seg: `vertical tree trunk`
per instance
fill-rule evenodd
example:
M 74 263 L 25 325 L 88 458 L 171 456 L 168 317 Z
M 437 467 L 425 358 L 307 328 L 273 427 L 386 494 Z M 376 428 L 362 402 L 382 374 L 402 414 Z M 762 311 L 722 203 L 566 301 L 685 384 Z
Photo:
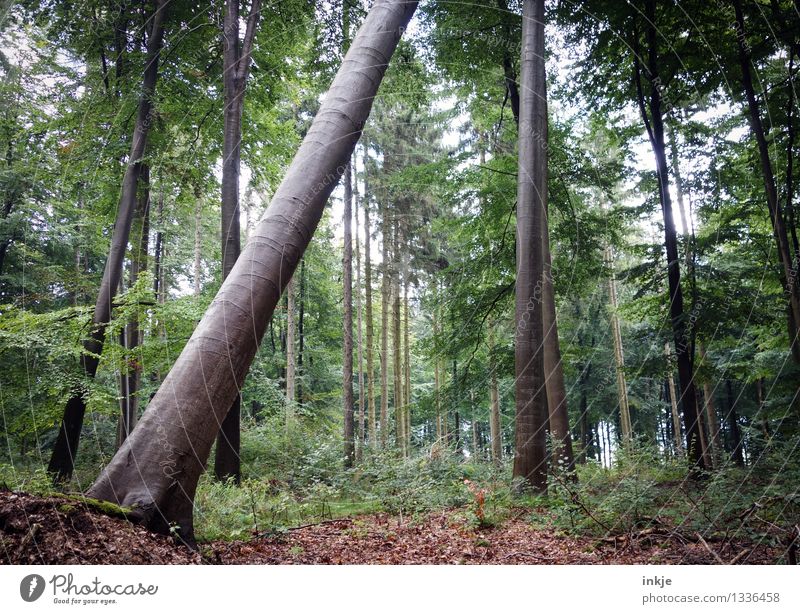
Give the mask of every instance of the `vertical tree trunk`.
M 708 430 L 708 442 L 709 452 L 713 466 L 718 466 L 721 459 L 721 452 L 719 430 L 720 430 L 719 419 L 716 411 L 713 397 L 715 391 L 710 382 L 707 378 L 703 384 L 703 393 L 705 409 L 706 422 Z M 705 363 L 707 358 L 705 345 L 701 342 L 699 348 L 701 360 Z
M 684 451 L 681 429 L 680 417 L 677 402 L 677 394 L 674 379 L 672 372 L 671 353 L 670 344 L 666 342 L 664 350 L 667 364 L 667 390 L 671 412 L 672 430 L 674 441 L 676 455 L 683 455 Z
M 374 367 L 374 332 L 372 290 L 371 239 L 369 174 L 368 170 L 369 158 L 366 148 L 364 148 L 364 209 L 365 247 L 365 271 L 364 275 L 365 289 L 366 347 L 366 377 L 368 412 L 368 440 L 370 446 L 375 447 L 376 443 L 376 409 Z
M 395 444 L 400 452 L 405 456 L 405 420 L 403 412 L 403 386 L 402 363 L 401 308 L 399 256 L 400 252 L 400 231 L 395 218 L 394 245 L 394 254 L 392 284 L 393 306 L 393 365 L 394 393 L 393 397 L 395 417 Z
M 608 282 L 609 298 L 609 306 L 612 334 L 614 349 L 615 365 L 623 445 L 627 445 L 631 442 L 633 434 L 628 401 L 627 386 L 624 369 L 624 356 L 618 312 L 617 289 L 614 268 L 614 261 L 611 247 L 607 246 L 605 250 L 605 259 L 610 271 Z
M 769 153 L 769 148 L 760 115 L 761 111 L 756 96 L 750 66 L 751 58 L 747 44 L 744 17 L 740 0 L 733 0 L 736 22 L 736 35 L 742 79 L 749 111 L 748 119 L 757 144 L 769 212 L 778 251 L 781 268 L 780 281 L 788 298 L 788 303 L 790 346 L 795 362 L 800 362 L 800 304 L 800 286 L 797 279 L 797 272 L 792 269 L 793 261 L 786 228 L 783 209 L 778 199 L 776 184 Z
M 299 339 L 297 357 L 297 371 L 300 376 L 299 381 L 296 381 L 296 399 L 298 403 L 303 403 L 302 377 L 304 374 L 303 370 L 304 360 L 304 340 L 305 298 L 305 259 L 303 258 L 301 262 L 300 272 L 299 313 L 297 331 Z
M 138 392 L 141 380 L 142 368 L 141 356 L 132 356 L 143 341 L 142 332 L 139 327 L 138 317 L 134 315 L 130 322 L 125 326 L 124 333 L 125 347 L 128 358 L 126 372 L 122 374 L 123 388 L 121 399 L 121 414 L 118 422 L 117 447 L 119 447 L 135 426 L 138 420 Z M 134 239 L 138 238 L 138 244 L 134 243 L 130 262 L 129 287 L 133 287 L 137 282 L 140 274 L 147 270 L 149 242 L 149 166 L 143 163 L 140 177 L 141 189 L 137 202 L 132 228 Z
M 244 40 L 240 46 L 239 35 L 240 28 L 239 0 L 225 0 L 224 9 L 223 56 L 224 130 L 222 173 L 221 239 L 222 243 L 222 275 L 224 281 L 232 270 L 241 252 L 239 192 L 239 185 L 244 95 L 251 62 L 252 47 L 261 12 L 261 0 L 252 0 Z M 217 441 L 214 470 L 218 480 L 233 479 L 237 485 L 241 479 L 241 472 L 239 452 L 240 444 L 240 412 L 241 396 L 237 394 L 222 422 Z
M 285 292 L 287 297 L 287 322 L 286 345 L 286 423 L 288 428 L 293 417 L 294 407 L 296 400 L 296 368 L 295 345 L 295 334 L 296 330 L 295 321 L 295 310 L 294 281 L 292 277 L 287 284 Z
M 202 287 L 202 262 L 201 258 L 202 254 L 202 218 L 203 200 L 202 195 L 196 193 L 195 218 L 194 257 L 193 275 L 194 277 L 194 296 L 200 296 Z
M 386 448 L 389 430 L 388 425 L 388 375 L 389 361 L 388 356 L 389 306 L 391 299 L 391 231 L 388 210 L 384 195 L 381 207 L 381 219 L 383 249 L 381 271 L 382 276 L 381 295 L 381 395 L 380 424 L 380 439 L 381 447 Z
M 668 278 L 671 320 L 675 347 L 688 453 L 693 468 L 705 469 L 703 452 L 700 442 L 700 422 L 696 410 L 698 405 L 693 375 L 690 338 L 692 331 L 687 328 L 684 311 L 677 237 L 674 221 L 669 186 L 668 167 L 666 158 L 664 129 L 658 60 L 655 0 L 647 0 L 645 7 L 647 50 L 647 68 L 650 85 L 649 106 L 649 118 L 646 110 L 641 82 L 641 73 L 638 54 L 634 51 L 634 78 L 640 111 L 648 133 L 656 164 L 660 200 L 664 222 L 665 244 L 668 266 Z M 638 48 L 638 35 L 634 34 L 636 48 Z
M 367 435 L 366 428 L 365 401 L 362 325 L 363 321 L 361 291 L 361 254 L 359 231 L 359 206 L 358 191 L 354 189 L 355 200 L 354 207 L 355 220 L 356 268 L 357 341 L 357 374 L 359 394 L 358 399 L 359 420 L 358 437 L 359 443 L 356 449 L 356 459 L 360 460 L 363 448 L 366 444 Z M 357 188 L 357 180 L 353 187 Z
M 492 325 L 490 329 L 489 337 L 490 375 L 489 387 L 490 397 L 490 432 L 492 461 L 499 467 L 502 463 L 502 436 L 501 413 L 496 364 L 494 337 L 494 326 Z
M 554 295 L 547 215 L 547 179 L 545 170 L 542 198 L 545 202 L 543 207 L 542 236 L 543 263 L 544 269 L 542 288 L 542 313 L 544 337 L 544 361 L 550 430 L 554 442 L 553 459 L 555 466 L 567 471 L 573 480 L 577 477 L 574 473 L 574 456 L 569 421 L 568 409 L 561 354 Z
M 401 0 L 388 0 L 374 4 L 368 15 L 268 209 L 234 267 L 153 399 L 139 424 L 89 490 L 89 496 L 132 508 L 131 516 L 157 532 L 169 533 L 171 529 L 186 543 L 193 544 L 193 499 L 218 427 L 236 396 L 283 290 L 299 262 L 319 222 L 328 199 L 355 147 L 388 63 L 418 3 Z
M 354 412 L 353 371 L 353 352 L 352 283 L 352 175 L 351 165 L 348 161 L 344 173 L 344 221 L 343 286 L 343 398 L 344 420 L 344 461 L 346 469 L 352 467 L 355 459 Z
M 731 457 L 738 466 L 744 466 L 744 460 L 741 433 L 739 427 L 739 419 L 736 410 L 737 399 L 735 397 L 732 384 L 730 380 L 726 380 L 726 388 L 728 404 L 728 412 L 726 418 L 731 439 Z
M 541 284 L 544 272 L 543 253 L 541 242 L 544 201 L 544 181 L 548 166 L 544 154 L 547 117 L 546 105 L 543 97 L 545 84 L 544 47 L 544 0 L 525 0 L 523 8 L 518 180 L 517 209 L 515 342 L 516 404 L 516 451 L 513 470 L 514 477 L 522 478 L 526 486 L 543 493 L 547 488 L 547 474 L 546 425 L 548 414 L 543 351 L 542 353 L 543 319 L 541 300 L 537 284 Z
M 436 420 L 436 440 L 439 441 L 443 438 L 443 428 L 441 410 L 441 392 L 440 369 L 440 360 L 438 351 L 436 351 L 434 358 L 434 389 Z M 438 293 L 434 285 L 434 304 L 432 316 L 433 333 L 438 345 L 439 328 L 438 321 Z
M 158 62 L 162 46 L 164 17 L 166 12 L 166 0 L 158 0 L 152 17 L 147 46 L 147 55 L 141 92 L 126 171 L 124 175 L 116 221 L 92 320 L 91 336 L 85 342 L 81 362 L 85 375 L 91 378 L 95 377 L 104 343 L 106 328 L 111 318 L 113 296 L 119 286 L 136 202 L 139 181 L 148 133 L 151 125 L 152 104 L 158 73 Z M 48 467 L 48 472 L 58 480 L 68 480 L 72 474 L 86 408 L 85 389 L 82 385 L 74 390 L 66 404 L 59 431 Z
M 453 392 L 452 395 L 451 402 L 453 406 L 454 420 L 454 429 L 455 449 L 456 453 L 460 455 L 462 454 L 461 440 L 461 426 L 460 415 L 458 405 L 458 398 L 455 392 L 456 391 L 457 377 L 457 360 L 453 359 L 452 376 L 452 383 L 451 388 Z
M 405 424 L 404 427 L 406 456 L 410 453 L 411 445 L 411 377 L 409 333 L 409 325 L 410 315 L 408 293 L 409 281 L 405 278 L 404 289 L 404 310 L 405 314 L 404 327 L 404 411 Z

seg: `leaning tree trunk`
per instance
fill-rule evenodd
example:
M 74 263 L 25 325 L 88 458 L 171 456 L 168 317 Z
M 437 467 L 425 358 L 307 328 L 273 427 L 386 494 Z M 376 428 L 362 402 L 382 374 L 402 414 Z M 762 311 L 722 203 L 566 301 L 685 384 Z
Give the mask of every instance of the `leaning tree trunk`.
M 131 517 L 164 534 L 173 529 L 185 543 L 193 544 L 193 499 L 220 423 L 236 397 L 283 290 L 297 266 L 321 218 L 326 203 L 354 149 L 391 56 L 418 2 L 387 0 L 374 5 L 354 41 L 310 129 L 256 230 L 137 426 L 91 488 L 88 495 L 132 508 Z
M 520 112 L 517 206 L 515 342 L 516 402 L 516 452 L 513 469 L 513 476 L 524 480 L 525 485 L 540 493 L 547 490 L 547 473 L 546 426 L 548 414 L 543 351 L 543 316 L 538 287 L 544 275 L 542 237 L 545 180 L 547 164 L 544 152 L 547 121 L 547 110 L 544 98 L 545 78 L 544 51 L 544 0 L 525 0 L 523 7 Z
M 94 311 L 90 337 L 84 343 L 81 365 L 86 376 L 91 378 L 95 376 L 104 344 L 106 328 L 111 318 L 113 296 L 119 286 L 137 198 L 137 192 L 148 133 L 152 122 L 153 100 L 158 73 L 158 62 L 162 46 L 164 17 L 166 12 L 166 0 L 158 0 L 152 19 L 152 24 L 147 45 L 147 54 L 142 87 L 127 166 L 123 180 L 118 211 L 112 235 L 110 248 Z M 69 479 L 72 474 L 86 408 L 86 390 L 84 386 L 75 388 L 66 404 L 58 434 L 47 471 L 60 481 Z
M 223 41 L 224 138 L 223 142 L 221 228 L 222 258 L 222 271 L 223 281 L 229 275 L 241 251 L 239 193 L 239 183 L 244 95 L 250 68 L 253 43 L 261 12 L 261 0 L 253 0 L 247 22 L 244 40 L 240 47 L 239 34 L 239 0 L 225 0 L 225 8 Z M 220 480 L 232 479 L 238 484 L 241 478 L 241 472 L 239 452 L 240 446 L 240 411 L 241 397 L 237 394 L 223 420 L 218 434 L 214 467 L 216 478 Z

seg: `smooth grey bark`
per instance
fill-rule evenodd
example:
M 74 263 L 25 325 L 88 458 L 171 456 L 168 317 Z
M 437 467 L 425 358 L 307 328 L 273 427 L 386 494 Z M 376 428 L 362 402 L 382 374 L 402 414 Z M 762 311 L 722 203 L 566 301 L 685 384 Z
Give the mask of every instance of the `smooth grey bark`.
M 261 11 L 261 0 L 252 0 L 244 38 L 240 44 L 239 35 L 240 31 L 239 0 L 226 0 L 224 9 L 223 34 L 223 68 L 224 126 L 221 202 L 222 275 L 224 280 L 230 273 L 241 251 L 240 226 L 239 185 L 244 95 L 251 64 L 252 49 Z M 223 421 L 217 438 L 215 461 L 215 476 L 220 480 L 232 479 L 238 484 L 241 479 L 241 472 L 239 452 L 240 442 L 240 395 L 236 395 Z
M 388 0 L 374 4 L 345 58 L 321 107 L 263 218 L 193 334 L 153 399 L 139 424 L 89 490 L 89 496 L 133 508 L 131 516 L 157 532 L 168 533 L 172 527 L 186 544 L 193 544 L 193 502 L 196 489 L 221 422 L 238 393 L 278 301 L 314 233 L 333 188 L 338 183 L 357 142 L 390 59 L 407 24 L 416 9 L 417 2 Z
M 81 364 L 85 375 L 91 379 L 95 376 L 104 344 L 106 329 L 111 317 L 113 297 L 119 286 L 123 271 L 123 265 L 136 205 L 138 187 L 148 134 L 152 123 L 153 100 L 158 73 L 158 65 L 163 39 L 163 27 L 166 10 L 166 0 L 159 0 L 152 15 L 142 87 L 126 170 L 123 179 L 118 210 L 104 271 L 94 310 L 90 337 L 84 343 Z M 47 471 L 58 481 L 65 481 L 71 478 L 77 453 L 86 406 L 84 386 L 78 386 L 72 393 L 66 405 Z
M 512 475 L 523 480 L 523 487 L 539 492 L 547 492 L 547 465 L 546 432 L 548 415 L 543 346 L 543 319 L 540 288 L 544 272 L 542 241 L 547 167 L 545 152 L 547 117 L 546 103 L 542 96 L 545 87 L 544 42 L 544 0 L 526 0 L 523 5 L 517 203 L 515 332 L 516 414 L 516 451 Z

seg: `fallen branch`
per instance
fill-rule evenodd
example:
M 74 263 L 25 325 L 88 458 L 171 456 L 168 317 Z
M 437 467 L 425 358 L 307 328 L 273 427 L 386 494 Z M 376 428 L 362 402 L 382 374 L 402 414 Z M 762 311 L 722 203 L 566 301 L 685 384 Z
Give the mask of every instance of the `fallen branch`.
M 720 557 L 709 545 L 699 532 L 696 532 L 695 534 L 699 541 L 706 549 L 716 560 L 719 564 L 724 565 L 726 564 Z

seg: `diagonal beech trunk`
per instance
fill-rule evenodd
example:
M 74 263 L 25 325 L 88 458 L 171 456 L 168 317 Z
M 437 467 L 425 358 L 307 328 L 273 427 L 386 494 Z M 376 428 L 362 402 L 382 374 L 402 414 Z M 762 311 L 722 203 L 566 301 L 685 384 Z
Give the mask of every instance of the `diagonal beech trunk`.
M 81 363 L 84 373 L 91 378 L 95 376 L 104 344 L 106 328 L 111 318 L 113 296 L 119 286 L 137 198 L 137 190 L 142 169 L 142 158 L 145 152 L 147 137 L 152 121 L 152 104 L 158 73 L 158 64 L 163 38 L 163 24 L 166 11 L 166 0 L 159 0 L 154 11 L 147 47 L 147 54 L 142 87 L 127 166 L 123 180 L 118 211 L 112 235 L 110 248 L 93 315 L 91 337 L 85 341 Z M 79 385 L 67 402 L 47 471 L 59 481 L 71 479 L 86 408 L 85 389 Z
M 157 532 L 168 533 L 173 526 L 184 543 L 193 544 L 193 501 L 199 477 L 203 471 L 220 424 L 237 395 L 282 292 L 296 268 L 318 224 L 330 194 L 340 178 L 356 144 L 389 61 L 406 26 L 416 8 L 417 2 L 391 0 L 375 3 L 357 35 L 313 123 L 264 216 L 223 285 L 135 429 L 88 492 L 90 496 L 134 508 L 131 516 Z
M 261 12 L 261 0 L 253 0 L 248 17 L 244 39 L 240 46 L 239 35 L 240 29 L 239 0 L 226 0 L 223 30 L 224 47 L 223 52 L 224 126 L 221 202 L 222 275 L 224 280 L 229 275 L 241 251 L 239 193 L 240 162 L 244 95 L 250 68 L 253 43 Z M 220 480 L 232 479 L 238 484 L 241 478 L 239 450 L 240 446 L 240 395 L 237 395 L 223 421 L 217 439 L 215 462 L 215 476 Z
M 544 43 L 544 0 L 526 0 L 523 6 L 518 172 L 516 261 L 517 265 L 515 325 L 516 416 L 516 454 L 514 459 L 513 476 L 524 480 L 524 486 L 543 493 L 547 488 L 546 426 L 548 415 L 543 349 L 543 321 L 541 287 L 544 271 L 542 241 L 547 165 L 545 151 L 546 143 L 547 109 L 543 96 L 545 84 Z

